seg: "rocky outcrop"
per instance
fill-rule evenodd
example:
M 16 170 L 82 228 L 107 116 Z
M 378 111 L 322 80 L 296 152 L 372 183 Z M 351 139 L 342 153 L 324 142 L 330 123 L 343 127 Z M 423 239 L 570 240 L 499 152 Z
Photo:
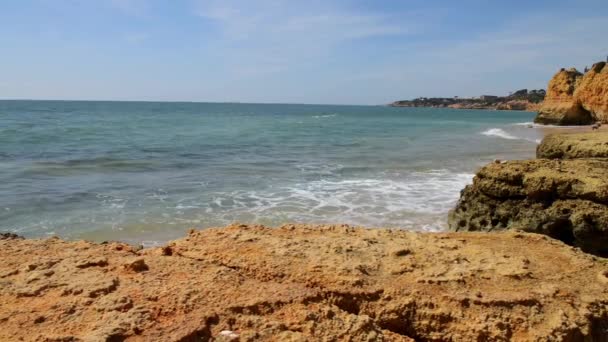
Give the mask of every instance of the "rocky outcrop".
M 564 161 L 532 160 L 510 162 L 485 166 L 476 176 L 472 185 L 466 187 L 455 209 L 450 212 L 449 223 L 452 229 L 458 231 L 492 231 L 506 229 L 513 229 L 544 234 L 581 248 L 586 252 L 608 256 L 608 181 L 604 175 L 608 165 L 607 161 L 576 160 Z
M 608 261 L 590 256 L 543 236 L 520 233 L 485 234 L 465 233 L 428 234 L 384 229 L 367 230 L 341 226 L 287 226 L 277 229 L 237 225 L 225 228 L 191 232 L 188 237 L 158 248 L 138 250 L 121 243 L 68 242 L 57 239 L 40 240 L 0 239 L 0 340 L 53 341 L 277 341 L 341 340 L 362 341 L 604 341 L 608 335 Z
M 581 125 L 590 124 L 594 121 L 590 113 L 584 109 L 575 97 L 575 90 L 582 80 L 583 75 L 573 68 L 568 70 L 564 69 L 560 70 L 551 80 L 548 85 L 546 96 L 537 116 L 534 121 L 541 124 L 564 125 Z
M 608 162 L 608 133 L 588 133 L 548 135 L 538 147 L 537 153 L 540 158 L 554 158 L 489 164 L 481 169 L 474 178 L 473 184 L 465 188 L 457 205 L 449 214 L 449 227 L 455 231 L 492 231 L 512 229 L 544 234 L 581 248 L 587 252 L 608 257 L 608 178 L 606 174 Z
M 549 83 L 547 94 L 535 122 L 543 124 L 568 125 L 583 125 L 595 122 L 608 123 L 608 69 L 605 62 L 595 63 L 584 75 L 574 69 L 562 70 L 555 75 Z
M 577 101 L 586 111 L 590 112 L 594 120 L 603 123 L 608 123 L 608 68 L 605 62 L 601 62 L 595 64 L 584 76 L 576 88 L 574 96 Z
M 537 147 L 537 158 L 554 159 L 600 158 L 608 158 L 608 132 L 595 132 L 593 133 L 554 134 L 547 135 Z
M 537 111 L 541 108 L 541 103 L 536 103 L 524 100 L 513 100 L 509 101 L 503 102 L 497 104 L 495 108 L 497 110 L 508 110 L 529 111 Z

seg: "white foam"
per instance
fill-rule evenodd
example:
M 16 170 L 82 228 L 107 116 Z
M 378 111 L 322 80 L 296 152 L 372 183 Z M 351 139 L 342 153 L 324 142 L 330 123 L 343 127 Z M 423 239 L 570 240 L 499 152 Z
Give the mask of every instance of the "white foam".
M 457 201 L 461 189 L 472 180 L 473 175 L 466 173 L 453 173 L 446 170 L 434 170 L 436 171 L 411 173 L 400 179 L 365 179 L 319 180 L 276 189 L 268 189 L 261 191 L 239 191 L 215 194 L 214 200 L 204 205 L 201 214 L 210 215 L 227 223 L 237 220 L 274 224 L 290 222 L 327 223 L 346 223 L 369 226 L 398 227 L 412 229 L 433 231 L 446 228 L 446 213 Z
M 502 129 L 498 128 L 492 128 L 480 133 L 483 135 L 493 137 L 497 137 L 510 140 L 518 140 L 519 138 L 508 133 Z
M 200 208 L 200 206 L 192 205 L 187 205 L 177 204 L 175 208 L 175 209 L 179 210 L 190 209 L 195 209 Z
M 522 140 L 531 142 L 539 145 L 542 139 L 531 137 L 532 136 L 524 137 L 516 136 L 512 134 L 505 131 L 505 130 L 498 128 L 492 128 L 480 133 L 481 134 L 490 137 L 497 137 L 502 139 L 513 140 Z M 519 126 L 527 125 L 528 123 L 513 124 Z M 525 135 L 530 135 L 526 132 L 520 132 Z M 534 130 L 531 132 L 536 133 Z
M 522 123 L 516 123 L 512 125 L 514 126 L 533 126 L 538 125 L 533 122 L 524 122 Z
M 325 115 L 317 115 L 313 116 L 313 118 L 317 119 L 326 118 L 330 118 L 335 117 L 338 115 L 336 114 L 329 114 Z
M 319 224 L 345 223 L 358 226 L 402 228 L 408 230 L 439 231 L 447 228 L 447 213 L 456 203 L 461 189 L 471 182 L 473 175 L 468 173 L 455 173 L 448 170 L 433 170 L 422 172 L 401 172 L 381 173 L 366 177 L 341 179 L 336 175 L 324 176 L 320 179 L 274 187 L 270 186 L 253 190 L 202 192 L 178 199 L 161 189 L 147 193 L 143 198 L 120 198 L 107 194 L 99 194 L 100 209 L 91 216 L 90 212 L 75 212 L 61 218 L 47 217 L 29 227 L 19 226 L 26 231 L 37 229 L 50 230 L 69 237 L 73 232 L 66 227 L 104 224 L 111 227 L 110 234 L 122 234 L 120 236 L 145 236 L 147 241 L 138 241 L 147 246 L 153 245 L 155 241 L 165 241 L 181 228 L 222 226 L 235 222 L 257 223 L 274 226 L 292 222 Z M 108 235 L 91 232 L 87 236 L 96 236 L 100 239 L 107 239 Z M 139 217 L 135 222 L 131 217 Z
M 566 128 L 564 129 L 573 128 L 590 127 L 593 125 L 561 125 L 543 124 L 539 124 L 532 122 L 524 122 L 522 123 L 516 123 L 511 125 L 516 126 L 531 126 L 534 128 Z
M 159 247 L 163 245 L 164 242 L 162 241 L 150 240 L 143 240 L 138 242 L 145 248 Z

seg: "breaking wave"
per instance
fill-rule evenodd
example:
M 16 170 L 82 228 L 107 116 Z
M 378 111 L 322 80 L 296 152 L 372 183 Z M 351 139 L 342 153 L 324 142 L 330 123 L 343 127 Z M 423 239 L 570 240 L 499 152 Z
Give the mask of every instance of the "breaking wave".
M 337 116 L 337 114 L 326 114 L 324 115 L 316 115 L 312 117 L 316 119 L 328 118 L 332 118 Z
M 510 140 L 516 140 L 521 139 L 508 133 L 502 129 L 498 128 L 492 128 L 480 133 L 483 135 L 491 137 L 497 137 Z
M 267 189 L 259 191 L 238 191 L 214 194 L 212 200 L 200 206 L 199 210 L 218 219 L 223 223 L 238 221 L 256 222 L 275 225 L 290 222 L 327 223 L 347 223 L 357 225 L 381 227 L 395 227 L 419 230 L 440 230 L 446 228 L 446 213 L 457 201 L 460 190 L 472 180 L 473 175 L 465 173 L 452 173 L 446 170 L 436 170 L 429 172 L 419 172 L 411 174 L 402 179 L 365 179 L 319 180 L 276 189 Z

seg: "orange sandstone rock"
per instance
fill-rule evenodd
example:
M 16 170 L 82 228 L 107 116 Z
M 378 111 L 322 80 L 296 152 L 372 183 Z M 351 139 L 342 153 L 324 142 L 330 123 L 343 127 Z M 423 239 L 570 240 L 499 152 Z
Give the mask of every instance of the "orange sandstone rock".
M 608 123 L 608 68 L 605 62 L 601 62 L 595 64 L 584 76 L 580 81 L 576 88 L 574 95 L 576 100 L 584 109 L 592 114 L 594 120 L 603 123 Z
M 564 69 L 560 70 L 551 80 L 548 85 L 546 96 L 537 116 L 534 121 L 541 124 L 568 125 L 578 125 L 591 124 L 593 120 L 589 112 L 585 110 L 574 96 L 575 90 L 584 76 L 573 68 L 568 70 Z
M 608 261 L 588 255 L 545 236 L 522 233 L 451 233 L 427 234 L 385 229 L 358 229 L 347 226 L 312 226 L 290 225 L 275 229 L 258 226 L 234 225 L 226 228 L 193 231 L 187 237 L 160 248 L 138 250 L 121 243 L 97 244 L 83 241 L 69 242 L 58 239 L 23 240 L 8 236 L 0 241 L 0 340 L 49 341 L 309 341 L 313 340 L 355 341 L 604 341 L 608 336 Z
M 534 122 L 545 124 L 568 125 L 577 125 L 590 124 L 594 122 L 608 123 L 608 69 L 605 62 L 593 64 L 593 67 L 583 75 L 574 68 L 567 70 L 563 69 L 555 75 L 549 83 L 545 100 Z

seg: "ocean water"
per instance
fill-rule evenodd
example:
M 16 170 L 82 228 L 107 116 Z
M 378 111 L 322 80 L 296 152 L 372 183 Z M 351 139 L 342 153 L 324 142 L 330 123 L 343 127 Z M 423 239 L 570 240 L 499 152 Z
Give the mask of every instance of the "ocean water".
M 374 227 L 395 227 L 414 230 L 436 231 L 445 229 L 447 212 L 457 200 L 461 189 L 470 182 L 476 169 L 494 159 L 517 159 L 534 157 L 535 146 L 546 132 L 546 128 L 528 125 L 535 113 L 364 106 L 118 102 L 18 101 L 0 101 L 0 231 L 10 231 L 32 237 L 54 235 L 72 239 L 115 240 L 153 244 L 182 236 L 187 229 L 221 226 L 234 222 L 267 224 L 274 226 L 289 222 L 310 223 L 344 223 Z

